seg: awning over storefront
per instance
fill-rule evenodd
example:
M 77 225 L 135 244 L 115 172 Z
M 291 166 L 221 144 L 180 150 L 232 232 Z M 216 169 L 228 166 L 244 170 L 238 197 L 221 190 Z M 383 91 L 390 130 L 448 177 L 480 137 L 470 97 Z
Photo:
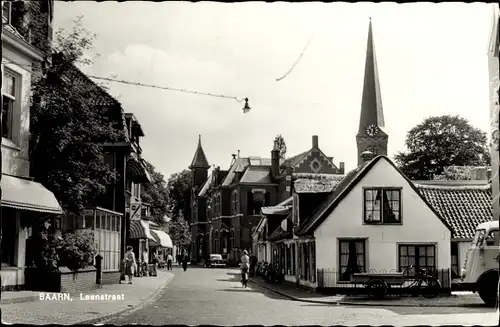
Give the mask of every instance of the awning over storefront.
M 4 207 L 8 207 L 16 209 L 57 214 L 61 214 L 63 213 L 62 209 L 53 193 L 45 188 L 44 186 L 36 182 L 8 175 L 2 174 L 1 186 L 2 194 L 1 205 Z
M 128 159 L 126 167 L 127 177 L 134 182 L 139 183 L 149 183 L 151 182 L 151 178 L 144 165 L 140 162 L 139 158 L 136 157 L 131 155 Z
M 291 197 L 286 200 L 282 202 L 275 206 L 261 207 L 261 211 L 263 215 L 286 215 L 291 211 L 293 202 L 293 198 Z
M 173 244 L 168 234 L 160 230 L 151 230 L 151 234 L 156 242 L 160 244 L 160 246 L 168 248 L 173 248 Z
M 150 232 L 148 221 L 144 220 L 131 220 L 130 223 L 129 239 L 149 239 L 154 240 Z

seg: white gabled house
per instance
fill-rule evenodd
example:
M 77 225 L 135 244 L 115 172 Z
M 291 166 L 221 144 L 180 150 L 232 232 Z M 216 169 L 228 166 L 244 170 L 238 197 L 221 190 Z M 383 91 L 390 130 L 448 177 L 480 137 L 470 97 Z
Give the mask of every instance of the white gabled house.
M 402 271 L 412 264 L 415 268 L 450 269 L 450 244 L 452 229 L 449 225 L 421 194 L 412 182 L 385 156 L 379 156 L 349 173 L 314 213 L 301 222 L 295 234 L 301 238 L 308 237 L 314 239 L 316 252 L 316 266 L 319 275 L 324 271 L 328 271 L 328 285 L 315 285 L 319 287 L 342 287 L 338 284 L 349 283 L 351 273 L 372 271 L 381 272 Z

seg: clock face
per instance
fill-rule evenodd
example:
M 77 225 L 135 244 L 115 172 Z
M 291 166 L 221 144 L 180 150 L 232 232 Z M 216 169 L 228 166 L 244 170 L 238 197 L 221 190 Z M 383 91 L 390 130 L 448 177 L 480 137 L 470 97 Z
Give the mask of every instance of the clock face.
M 373 136 L 377 135 L 378 131 L 379 131 L 377 126 L 376 126 L 372 124 L 373 125 L 369 125 L 366 129 L 366 132 L 368 136 Z

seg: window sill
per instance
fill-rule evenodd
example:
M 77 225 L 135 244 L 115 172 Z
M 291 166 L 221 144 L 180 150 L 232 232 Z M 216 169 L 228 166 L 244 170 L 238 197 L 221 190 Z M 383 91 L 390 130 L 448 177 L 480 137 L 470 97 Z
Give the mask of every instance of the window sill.
M 1 270 L 6 271 L 15 271 L 25 269 L 22 267 L 13 266 L 7 265 L 9 266 L 4 266 L 4 265 L 2 262 Z
M 365 221 L 364 220 L 363 225 L 367 225 L 384 226 L 399 226 L 403 225 L 402 222 L 387 223 L 385 222 L 375 222 Z
M 2 138 L 2 147 L 7 147 L 7 148 L 19 151 L 22 149 L 11 140 L 3 137 Z

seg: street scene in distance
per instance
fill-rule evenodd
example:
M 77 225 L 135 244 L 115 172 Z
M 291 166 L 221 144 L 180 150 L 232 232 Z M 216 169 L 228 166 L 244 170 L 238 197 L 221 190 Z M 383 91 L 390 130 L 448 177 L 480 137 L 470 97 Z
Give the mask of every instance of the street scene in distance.
M 499 11 L 498 4 L 430 3 L 343 3 L 91 2 L 2 1 L 1 211 L 1 323 L 44 324 L 241 325 L 499 325 L 500 198 Z

